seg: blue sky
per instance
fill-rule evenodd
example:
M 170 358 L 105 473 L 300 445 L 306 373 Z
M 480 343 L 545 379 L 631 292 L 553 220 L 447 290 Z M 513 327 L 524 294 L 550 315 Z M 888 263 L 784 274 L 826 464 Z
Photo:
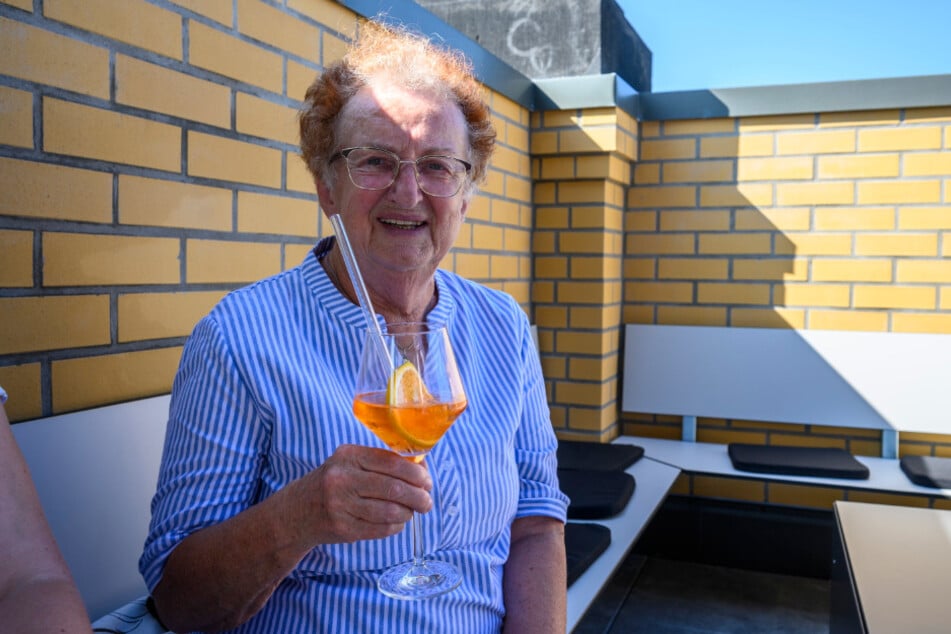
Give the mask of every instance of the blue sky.
M 653 53 L 652 91 L 657 92 L 941 74 L 951 74 L 951 0 L 617 0 L 631 24 Z

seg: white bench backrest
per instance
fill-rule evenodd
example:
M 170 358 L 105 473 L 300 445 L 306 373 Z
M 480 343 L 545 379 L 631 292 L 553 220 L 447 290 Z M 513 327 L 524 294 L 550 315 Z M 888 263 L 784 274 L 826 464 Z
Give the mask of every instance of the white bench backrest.
M 648 325 L 627 325 L 625 339 L 622 409 L 626 412 L 680 415 L 879 429 L 891 432 L 907 431 L 951 434 L 951 335 Z
M 48 520 L 93 620 L 148 592 L 137 566 L 150 520 L 150 502 L 155 490 L 165 433 L 170 396 L 166 395 L 137 401 L 61 415 L 13 425 L 13 432 L 29 466 Z

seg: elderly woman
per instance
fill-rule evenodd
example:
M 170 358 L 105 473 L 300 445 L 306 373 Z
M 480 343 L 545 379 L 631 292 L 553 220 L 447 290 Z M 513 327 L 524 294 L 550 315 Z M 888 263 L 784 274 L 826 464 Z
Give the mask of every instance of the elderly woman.
M 567 500 L 558 488 L 555 459 L 556 440 L 550 425 L 543 380 L 526 317 L 511 297 L 437 268 L 457 236 L 493 148 L 494 135 L 487 108 L 463 58 L 404 31 L 368 22 L 346 59 L 326 70 L 309 89 L 300 118 L 303 156 L 314 177 L 323 212 L 341 215 L 378 318 L 387 322 L 422 321 L 447 325 L 470 405 L 421 466 L 388 451 L 351 413 L 352 397 L 366 324 L 335 238 L 324 238 L 299 267 L 230 294 L 198 325 L 188 341 L 174 385 L 167 442 L 141 567 L 161 619 L 175 631 L 234 629 L 239 632 L 563 632 L 565 628 L 565 557 L 563 532 Z M 437 598 L 405 602 L 386 597 L 375 588 L 381 571 L 411 557 L 405 524 L 419 511 L 427 549 L 462 570 L 462 586 Z

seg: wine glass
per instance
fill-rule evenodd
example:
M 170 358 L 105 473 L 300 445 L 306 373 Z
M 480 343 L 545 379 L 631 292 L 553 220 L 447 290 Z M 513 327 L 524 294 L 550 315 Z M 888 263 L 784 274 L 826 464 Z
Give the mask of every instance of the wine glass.
M 396 323 L 387 325 L 385 333 L 368 331 L 358 373 L 353 408 L 355 416 L 393 451 L 419 464 L 466 407 L 467 403 L 446 328 L 422 323 Z M 414 511 L 411 523 L 414 559 L 386 570 L 377 582 L 380 591 L 393 598 L 412 600 L 429 598 L 454 590 L 461 582 L 461 572 L 450 563 L 426 559 L 419 516 Z

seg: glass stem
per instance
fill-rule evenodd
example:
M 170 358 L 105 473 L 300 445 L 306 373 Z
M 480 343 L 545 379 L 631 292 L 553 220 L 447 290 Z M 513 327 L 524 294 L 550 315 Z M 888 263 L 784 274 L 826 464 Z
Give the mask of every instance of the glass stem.
M 419 567 L 425 566 L 423 541 L 421 523 L 419 514 L 414 511 L 412 515 L 411 524 L 412 532 L 413 552 L 414 566 Z

